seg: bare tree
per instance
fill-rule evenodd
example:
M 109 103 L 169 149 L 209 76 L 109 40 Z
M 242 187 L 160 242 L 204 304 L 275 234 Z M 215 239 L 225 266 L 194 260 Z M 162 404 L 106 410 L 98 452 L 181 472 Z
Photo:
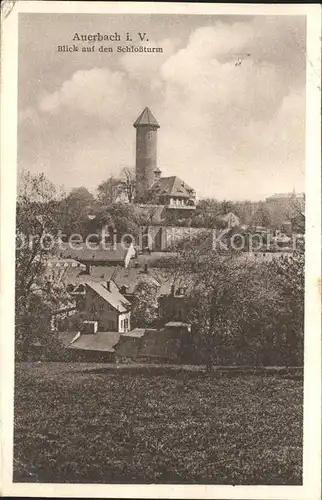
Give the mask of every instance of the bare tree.
M 121 189 L 125 195 L 127 199 L 128 203 L 133 203 L 135 196 L 135 170 L 127 167 L 125 167 L 122 172 L 120 186 L 121 184 Z

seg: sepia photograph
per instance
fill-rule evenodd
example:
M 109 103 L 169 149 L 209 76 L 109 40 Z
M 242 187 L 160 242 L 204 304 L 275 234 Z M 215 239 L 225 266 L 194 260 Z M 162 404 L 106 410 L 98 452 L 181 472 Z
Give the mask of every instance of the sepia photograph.
M 308 174 L 308 88 L 313 58 L 308 57 L 309 31 L 306 10 L 268 13 L 229 11 L 185 10 L 163 11 L 123 9 L 97 12 L 75 8 L 75 12 L 25 8 L 17 13 L 16 168 L 12 169 L 13 242 L 12 321 L 12 483 L 27 492 L 34 485 L 67 485 L 113 485 L 111 491 L 117 496 L 116 485 L 155 485 L 155 498 L 160 485 L 263 487 L 296 487 L 291 498 L 318 499 L 301 495 L 305 466 L 305 436 L 314 440 L 305 430 L 305 400 L 310 405 L 307 366 L 319 368 L 319 359 L 306 358 L 320 348 L 317 291 L 316 284 L 307 310 L 307 293 L 312 280 L 305 273 L 320 270 L 315 258 L 319 249 L 309 254 L 313 231 L 318 230 L 308 187 L 321 175 L 315 162 Z M 196 498 L 192 490 L 183 497 Z

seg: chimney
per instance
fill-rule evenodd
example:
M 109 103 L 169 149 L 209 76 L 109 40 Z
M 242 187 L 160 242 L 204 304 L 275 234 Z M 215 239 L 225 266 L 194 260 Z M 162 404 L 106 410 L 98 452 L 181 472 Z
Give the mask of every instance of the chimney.
M 106 283 L 106 288 L 110 293 L 111 291 L 111 283 L 109 279 Z

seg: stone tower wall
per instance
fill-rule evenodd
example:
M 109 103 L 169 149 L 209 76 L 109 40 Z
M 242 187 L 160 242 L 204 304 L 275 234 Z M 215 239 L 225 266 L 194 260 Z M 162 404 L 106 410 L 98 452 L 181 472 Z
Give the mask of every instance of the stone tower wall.
M 136 196 L 138 202 L 146 195 L 148 188 L 154 183 L 154 169 L 156 168 L 157 156 L 157 129 L 158 128 L 146 125 L 144 126 L 138 126 L 136 130 Z

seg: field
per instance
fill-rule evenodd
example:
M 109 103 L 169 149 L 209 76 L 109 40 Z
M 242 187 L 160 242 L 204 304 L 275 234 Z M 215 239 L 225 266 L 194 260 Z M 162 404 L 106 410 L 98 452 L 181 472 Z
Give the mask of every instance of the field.
M 147 483 L 264 484 L 302 484 L 302 381 L 289 379 L 278 376 L 236 375 L 232 377 L 189 372 L 108 369 L 103 364 L 51 363 L 20 363 L 16 368 L 15 413 L 14 480 L 40 482 Z

